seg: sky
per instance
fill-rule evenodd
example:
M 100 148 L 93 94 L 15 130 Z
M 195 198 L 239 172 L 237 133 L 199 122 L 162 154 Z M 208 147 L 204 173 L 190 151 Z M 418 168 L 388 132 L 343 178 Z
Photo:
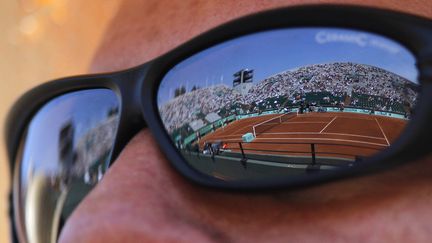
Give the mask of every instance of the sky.
M 116 94 L 112 91 L 107 89 L 91 89 L 80 91 L 72 92 L 58 97 L 50 101 L 38 111 L 30 123 L 27 134 L 25 147 L 23 155 L 24 166 L 22 172 L 26 173 L 30 166 L 48 171 L 57 171 L 59 164 L 59 135 L 62 128 L 68 121 L 72 121 L 74 125 L 74 145 L 76 145 L 87 132 L 99 124 L 107 119 L 108 111 L 114 107 L 119 107 L 119 101 Z
M 415 66 L 415 59 L 412 53 L 399 43 L 382 36 L 362 31 L 336 28 L 290 28 L 260 32 L 227 41 L 200 52 L 177 64 L 166 74 L 161 83 L 158 95 L 158 105 L 161 106 L 174 97 L 174 89 L 184 85 L 188 93 L 193 86 L 206 87 L 219 84 L 224 84 L 232 88 L 233 74 L 243 68 L 254 69 L 254 79 L 255 84 L 272 75 L 310 65 L 339 62 L 350 62 L 375 66 L 397 74 L 411 81 L 417 83 L 418 70 Z

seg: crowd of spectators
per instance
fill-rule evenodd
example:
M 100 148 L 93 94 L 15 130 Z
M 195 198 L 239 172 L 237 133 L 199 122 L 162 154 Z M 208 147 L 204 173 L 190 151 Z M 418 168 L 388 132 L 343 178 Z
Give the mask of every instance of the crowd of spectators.
M 416 102 L 418 91 L 418 86 L 400 76 L 377 67 L 367 65 L 350 63 L 331 63 L 329 64 L 319 64 L 302 67 L 296 70 L 282 72 L 269 77 L 259 82 L 244 96 L 240 94 L 233 89 L 224 85 L 219 85 L 195 90 L 175 98 L 169 102 L 160 107 L 160 113 L 166 128 L 170 132 L 192 121 L 200 118 L 200 114 L 206 115 L 211 112 L 216 112 L 223 117 L 236 112 L 258 112 L 264 109 L 274 109 L 289 105 L 295 105 L 302 101 L 310 99 L 323 105 L 337 104 L 344 102 L 347 106 L 394 112 L 404 112 L 403 107 L 413 107 Z
M 185 124 L 187 124 L 197 119 L 201 119 L 211 112 L 217 112 L 226 106 L 230 106 L 234 103 L 240 103 L 244 102 L 242 95 L 235 91 L 235 90 L 224 85 L 218 85 L 205 88 L 197 89 L 175 98 L 161 107 L 159 109 L 162 121 L 167 129 L 170 132 L 177 128 L 181 127 Z
M 416 88 L 413 83 L 397 75 L 377 67 L 366 65 L 350 63 L 333 63 L 329 64 L 320 64 L 303 67 L 293 71 L 288 71 L 277 74 L 265 79 L 252 88 L 246 97 L 248 101 L 261 100 L 279 95 L 288 96 L 295 100 L 295 94 L 299 94 L 323 92 L 329 92 L 334 96 L 340 95 L 341 93 L 350 96 L 352 92 L 368 95 L 388 98 L 401 103 L 407 101 L 411 104 L 414 104 L 417 96 Z

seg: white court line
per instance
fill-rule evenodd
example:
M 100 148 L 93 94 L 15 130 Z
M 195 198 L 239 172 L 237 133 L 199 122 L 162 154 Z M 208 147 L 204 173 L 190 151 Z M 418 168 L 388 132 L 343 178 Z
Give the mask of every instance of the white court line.
M 312 123 L 328 123 L 326 122 L 282 122 L 282 124 L 286 124 L 297 123 L 303 124 L 304 123 L 309 123 L 307 124 Z
M 340 139 L 322 138 L 256 138 L 256 140 L 302 140 L 306 139 L 315 140 L 336 141 L 347 142 L 359 143 L 372 145 L 381 146 L 390 146 L 386 144 L 380 144 L 376 143 L 368 142 L 353 140 Z
M 377 119 L 375 117 L 375 120 L 379 127 L 388 145 L 390 145 L 390 144 L 381 126 Z
M 265 123 L 267 124 L 263 124 L 266 125 L 277 125 L 282 123 Z M 261 123 L 260 125 L 262 125 Z
M 234 134 L 226 135 L 222 135 L 225 137 L 229 137 L 238 136 L 236 137 L 240 136 L 240 137 L 244 134 L 238 133 L 240 134 Z
M 335 116 L 321 131 L 318 133 L 322 133 L 337 117 L 338 116 Z
M 364 120 L 373 121 L 373 119 L 369 118 L 355 117 L 349 117 L 339 116 L 339 118 L 348 119 Z
M 268 135 L 266 134 L 273 135 L 283 135 L 287 134 L 285 135 L 300 134 L 320 134 L 317 132 L 281 132 L 277 133 L 263 133 L 261 134 Z
M 381 137 L 377 137 L 362 135 L 353 134 L 337 133 L 328 133 L 310 132 L 282 132 L 280 133 L 263 133 L 263 135 L 268 135 L 266 134 L 273 135 L 296 135 L 304 134 L 323 135 L 336 135 L 345 136 L 360 137 L 364 138 L 377 139 L 384 140 L 386 139 Z
M 244 125 L 241 127 L 248 127 L 248 126 L 252 127 L 254 125 Z M 225 127 L 227 127 L 226 125 Z
M 217 140 L 228 141 L 239 141 L 240 143 L 241 139 L 242 138 L 234 139 L 228 139 L 217 137 L 215 138 L 213 138 L 210 140 L 207 139 L 206 141 L 213 141 Z
M 380 139 L 384 140 L 384 138 L 378 137 L 369 136 L 363 135 L 352 134 L 336 133 L 323 133 L 321 134 L 336 135 L 352 136 L 357 137 L 369 138 L 374 139 Z

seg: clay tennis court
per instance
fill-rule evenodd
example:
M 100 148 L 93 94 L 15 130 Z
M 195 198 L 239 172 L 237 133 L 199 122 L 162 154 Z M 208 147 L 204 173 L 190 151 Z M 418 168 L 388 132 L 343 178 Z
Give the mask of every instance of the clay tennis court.
M 368 156 L 386 148 L 399 136 L 407 121 L 401 119 L 374 115 L 344 112 L 337 112 L 317 113 L 313 112 L 304 114 L 290 114 L 289 118 L 279 123 L 274 119 L 282 114 L 266 115 L 238 120 L 203 137 L 200 141 L 200 147 L 206 142 L 221 141 L 226 144 L 228 150 L 239 153 L 241 145 L 245 154 L 265 154 L 284 155 L 311 156 L 313 150 L 316 156 L 351 159 Z M 242 136 L 247 133 L 253 133 L 256 129 L 255 139 L 250 143 L 242 142 Z

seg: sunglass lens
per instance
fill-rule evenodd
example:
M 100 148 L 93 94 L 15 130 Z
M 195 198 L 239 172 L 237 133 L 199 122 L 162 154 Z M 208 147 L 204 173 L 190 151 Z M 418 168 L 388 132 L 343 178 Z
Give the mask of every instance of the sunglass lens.
M 392 39 L 372 33 L 352 29 L 310 27 L 281 29 L 256 33 L 224 42 L 193 55 L 173 67 L 162 80 L 158 93 L 158 103 L 161 119 L 169 135 L 190 166 L 203 173 L 227 181 L 272 179 L 278 177 L 284 178 L 295 175 L 309 175 L 342 168 L 351 168 L 366 158 L 386 149 L 396 141 L 412 116 L 420 90 L 414 56 L 408 49 Z
M 29 123 L 21 142 L 21 146 L 17 159 L 17 175 L 14 183 L 15 197 L 15 208 L 18 212 L 17 217 L 22 233 L 28 238 L 28 242 L 56 242 L 57 233 L 63 222 L 79 202 L 102 177 L 108 166 L 119 121 L 119 101 L 117 96 L 113 91 L 105 89 L 92 89 L 66 93 L 51 100 L 38 110 Z

